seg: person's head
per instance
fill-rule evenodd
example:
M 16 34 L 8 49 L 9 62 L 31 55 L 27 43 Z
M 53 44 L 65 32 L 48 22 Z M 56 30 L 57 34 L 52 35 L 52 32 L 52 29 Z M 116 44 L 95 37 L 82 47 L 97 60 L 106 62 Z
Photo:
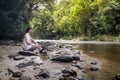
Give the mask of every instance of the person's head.
M 32 34 L 32 27 L 27 27 L 26 32 L 27 33 Z

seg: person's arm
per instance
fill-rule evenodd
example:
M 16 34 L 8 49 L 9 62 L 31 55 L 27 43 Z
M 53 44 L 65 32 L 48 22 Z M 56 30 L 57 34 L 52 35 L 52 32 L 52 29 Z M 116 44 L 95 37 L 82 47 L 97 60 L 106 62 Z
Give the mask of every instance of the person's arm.
M 28 45 L 32 45 L 31 40 L 29 34 L 26 34 L 25 37 L 26 42 Z
M 32 42 L 35 44 L 37 44 L 33 38 L 31 37 Z

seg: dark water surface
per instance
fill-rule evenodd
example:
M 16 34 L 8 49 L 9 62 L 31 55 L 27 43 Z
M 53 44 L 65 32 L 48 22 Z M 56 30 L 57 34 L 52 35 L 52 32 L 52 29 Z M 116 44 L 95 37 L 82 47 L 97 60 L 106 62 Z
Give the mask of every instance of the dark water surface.
M 120 46 L 119 44 L 115 45 L 117 44 L 81 44 L 79 45 L 78 45 L 80 50 L 81 50 L 86 54 L 90 56 L 98 59 L 103 62 L 102 65 L 102 69 L 101 69 L 98 71 L 94 73 L 90 72 L 85 76 L 86 78 L 89 74 L 89 77 L 85 79 L 90 80 L 115 80 L 114 78 L 116 74 L 120 73 Z
M 120 63 L 120 45 L 118 44 L 119 45 L 114 44 L 116 45 L 110 44 L 80 44 L 79 47 L 80 50 L 85 51 L 83 52 L 91 56 L 105 59 L 111 61 Z

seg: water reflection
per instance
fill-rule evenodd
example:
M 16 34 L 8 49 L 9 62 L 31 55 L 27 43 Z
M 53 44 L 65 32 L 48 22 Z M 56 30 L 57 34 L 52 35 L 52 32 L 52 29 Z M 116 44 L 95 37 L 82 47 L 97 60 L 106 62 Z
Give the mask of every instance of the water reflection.
M 120 64 L 120 45 L 106 44 L 81 44 L 80 46 L 79 44 L 79 49 L 82 50 L 87 54 L 94 57 L 102 58 L 112 61 L 119 62 Z

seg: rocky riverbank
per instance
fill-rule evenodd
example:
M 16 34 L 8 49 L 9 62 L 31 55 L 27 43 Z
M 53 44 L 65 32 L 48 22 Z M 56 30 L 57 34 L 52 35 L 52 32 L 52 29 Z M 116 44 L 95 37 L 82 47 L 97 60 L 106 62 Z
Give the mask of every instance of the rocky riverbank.
M 15 43 L 15 45 L 13 41 L 9 42 L 11 43 L 4 45 L 5 44 L 1 44 L 0 49 L 0 80 L 89 80 L 120 80 L 118 72 L 113 73 L 104 68 L 104 65 L 108 65 L 106 61 L 91 57 L 85 54 L 84 53 L 83 51 L 79 50 L 77 50 L 77 46 L 72 45 L 68 44 L 63 44 L 51 42 L 40 42 L 41 45 L 47 49 L 47 54 L 39 54 L 38 51 L 32 52 L 36 55 L 22 55 L 18 54 L 20 50 L 21 52 L 22 50 L 20 44 L 21 43 Z M 107 67 L 111 67 L 109 64 Z

